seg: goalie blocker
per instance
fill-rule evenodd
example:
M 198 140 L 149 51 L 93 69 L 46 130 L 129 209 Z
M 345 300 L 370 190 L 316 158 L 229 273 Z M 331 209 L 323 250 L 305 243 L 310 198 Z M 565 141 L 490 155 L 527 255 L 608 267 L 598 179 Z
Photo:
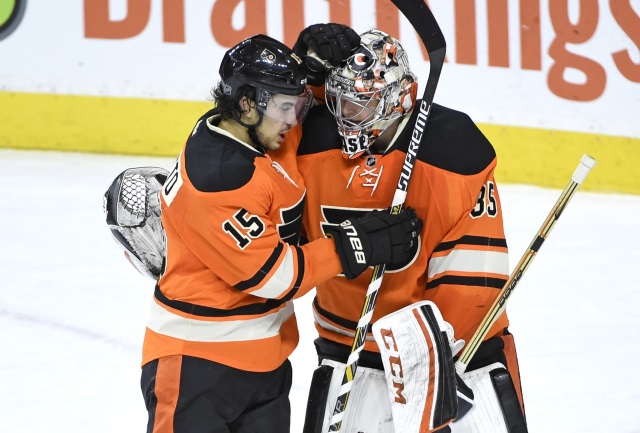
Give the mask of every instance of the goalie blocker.
M 503 363 L 494 361 L 501 358 L 503 346 L 501 339 L 497 337 L 486 342 L 480 351 L 480 355 L 488 364 L 466 372 L 461 377 L 456 374 L 453 358 L 461 349 L 465 341 L 454 339 L 452 327 L 444 321 L 436 305 L 429 301 L 422 301 L 381 318 L 373 326 L 373 334 L 380 349 L 382 368 L 373 368 L 370 363 L 357 369 L 352 384 L 349 404 L 344 412 L 341 427 L 342 432 L 415 433 L 445 432 L 464 433 L 503 433 L 526 432 L 527 427 L 511 377 Z M 303 433 L 323 433 L 327 431 L 336 398 L 341 390 L 341 379 L 345 370 L 345 364 L 335 360 L 335 356 L 330 355 L 313 374 Z M 371 418 L 371 413 L 385 414 Z
M 373 335 L 380 349 L 396 432 L 434 432 L 449 424 L 457 417 L 463 417 L 473 406 L 473 393 L 462 381 L 456 378 L 453 356 L 464 346 L 464 341 L 454 339 L 452 326 L 445 322 L 437 306 L 429 301 L 422 301 L 381 318 L 373 326 Z

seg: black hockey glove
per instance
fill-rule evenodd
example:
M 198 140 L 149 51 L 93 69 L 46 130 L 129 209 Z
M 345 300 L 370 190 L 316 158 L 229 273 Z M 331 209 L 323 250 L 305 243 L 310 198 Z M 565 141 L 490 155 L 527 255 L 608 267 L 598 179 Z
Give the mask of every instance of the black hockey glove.
M 332 67 L 336 67 L 346 60 L 360 44 L 360 37 L 354 30 L 344 24 L 327 23 L 329 24 L 314 24 L 302 30 L 293 48 L 294 53 L 302 59 L 307 72 L 308 83 L 313 86 L 323 86 L 327 71 Z
M 417 245 L 418 236 L 422 227 L 422 220 L 418 218 L 414 210 L 407 208 L 397 215 L 390 214 L 389 210 L 373 211 L 358 219 L 352 218 L 345 221 L 338 226 L 327 229 L 327 235 L 333 238 L 343 268 L 343 272 L 347 279 L 353 279 L 366 270 L 368 266 L 382 264 L 397 264 L 406 263 L 415 252 L 414 245 Z

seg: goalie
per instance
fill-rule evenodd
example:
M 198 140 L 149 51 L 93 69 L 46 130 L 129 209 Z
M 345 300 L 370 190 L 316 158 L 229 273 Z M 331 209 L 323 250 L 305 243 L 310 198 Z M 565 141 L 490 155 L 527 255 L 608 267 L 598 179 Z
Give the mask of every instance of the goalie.
M 464 340 L 469 341 L 509 275 L 508 256 L 499 194 L 494 176 L 497 160 L 493 147 L 467 114 L 435 104 L 425 125 L 420 100 L 400 111 L 395 109 L 405 91 L 406 77 L 418 83 L 418 75 L 410 67 L 408 56 L 400 42 L 383 31 L 372 29 L 360 34 L 361 42 L 351 57 L 325 70 L 325 104 L 312 108 L 303 125 L 303 133 L 297 155 L 298 168 L 309 191 L 302 222 L 310 240 L 323 237 L 326 229 L 346 215 L 359 215 L 370 209 L 382 208 L 391 203 L 414 139 L 414 124 L 426 135 L 416 157 L 404 205 L 415 209 L 424 222 L 416 254 L 403 265 L 386 267 L 371 320 L 374 332 L 367 335 L 357 368 L 345 408 L 336 406 L 346 365 L 351 364 L 351 351 L 373 270 L 369 270 L 353 281 L 338 275 L 318 285 L 313 303 L 315 323 L 319 336 L 315 342 L 320 365 L 312 381 L 304 433 L 317 433 L 337 430 L 348 433 L 367 432 L 424 433 L 434 431 L 497 433 L 527 431 L 513 335 L 509 333 L 506 313 L 493 326 L 461 380 L 452 373 L 453 357 Z M 318 26 L 312 26 L 301 33 L 293 50 L 315 68 L 318 63 L 309 61 L 309 51 L 320 53 L 324 40 Z M 474 407 L 469 410 L 469 396 L 465 384 L 473 391 Z

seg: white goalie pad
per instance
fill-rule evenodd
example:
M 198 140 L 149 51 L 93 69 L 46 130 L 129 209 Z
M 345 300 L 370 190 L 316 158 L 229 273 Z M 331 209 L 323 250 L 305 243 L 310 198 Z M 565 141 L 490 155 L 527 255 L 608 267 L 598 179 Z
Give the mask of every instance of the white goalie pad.
M 384 372 L 380 370 L 359 366 L 356 370 L 346 408 L 343 415 L 340 433 L 394 433 L 391 410 L 387 396 L 387 386 Z M 325 359 L 322 364 L 333 368 L 321 432 L 328 432 L 337 399 L 339 395 L 346 365 L 336 361 Z
M 169 173 L 165 169 L 157 167 L 129 168 L 119 174 L 112 183 L 105 194 L 103 204 L 106 221 L 116 242 L 124 249 L 124 255 L 139 272 L 156 280 L 161 273 L 166 250 L 166 240 L 164 230 L 161 223 L 161 213 L 159 192 Z
M 494 363 L 485 367 L 463 373 L 461 377 L 464 381 L 474 392 L 474 408 L 465 416 L 450 425 L 451 433 L 508 433 L 505 417 L 490 375 L 491 371 L 498 369 L 505 369 L 501 363 Z
M 373 324 L 373 334 L 380 349 L 387 382 L 388 395 L 391 403 L 395 431 L 406 433 L 423 433 L 435 431 L 451 423 L 457 414 L 458 406 L 455 370 L 451 350 L 458 352 L 465 342 L 453 339 L 453 329 L 443 318 L 436 305 L 429 301 L 422 301 L 399 310 L 380 319 Z

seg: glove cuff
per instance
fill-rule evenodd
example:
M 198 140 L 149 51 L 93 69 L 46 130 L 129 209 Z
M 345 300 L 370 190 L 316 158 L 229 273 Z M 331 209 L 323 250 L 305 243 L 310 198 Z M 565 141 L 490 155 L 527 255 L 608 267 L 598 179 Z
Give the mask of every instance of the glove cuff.
M 321 87 L 326 82 L 326 76 L 329 71 L 330 67 L 329 63 L 320 59 L 315 53 L 309 52 L 305 58 L 303 63 L 303 67 L 307 75 L 307 81 L 310 86 Z

